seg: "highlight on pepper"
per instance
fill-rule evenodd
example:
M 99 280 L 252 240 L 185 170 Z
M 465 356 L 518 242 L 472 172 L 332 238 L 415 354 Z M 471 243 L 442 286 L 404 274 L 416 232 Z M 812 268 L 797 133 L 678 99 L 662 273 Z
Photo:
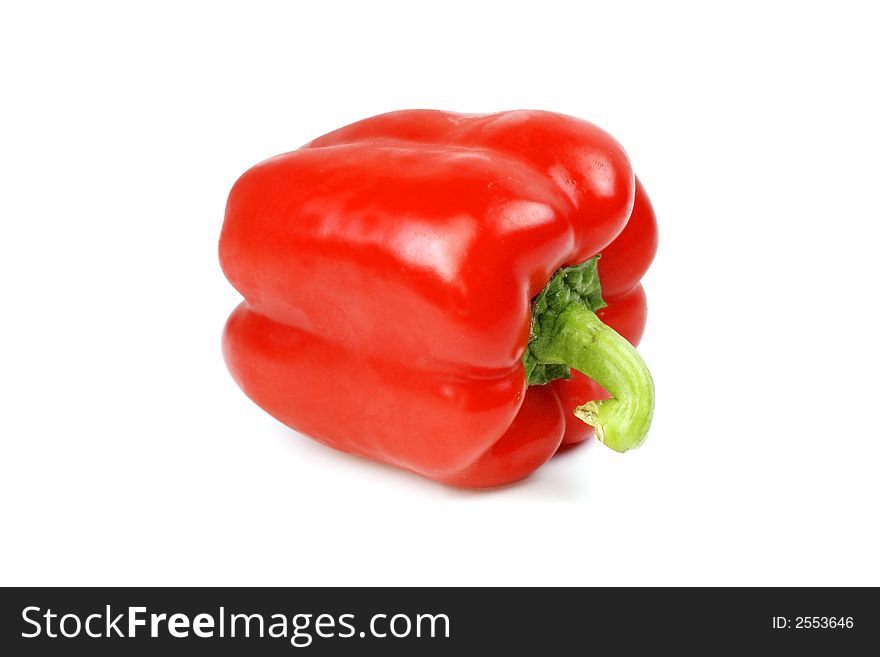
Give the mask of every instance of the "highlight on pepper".
M 648 434 L 655 403 L 651 374 L 636 349 L 646 323 L 646 298 L 640 282 L 657 249 L 657 225 L 652 206 L 621 145 L 598 127 L 574 117 L 542 111 L 461 114 L 430 110 L 403 110 L 369 118 L 331 132 L 294 151 L 261 162 L 244 173 L 230 191 L 219 246 L 222 270 L 244 299 L 227 320 L 222 339 L 224 358 L 236 382 L 257 405 L 291 428 L 335 448 L 390 464 L 449 485 L 477 488 L 507 484 L 528 476 L 564 446 L 595 437 L 620 453 L 639 446 Z

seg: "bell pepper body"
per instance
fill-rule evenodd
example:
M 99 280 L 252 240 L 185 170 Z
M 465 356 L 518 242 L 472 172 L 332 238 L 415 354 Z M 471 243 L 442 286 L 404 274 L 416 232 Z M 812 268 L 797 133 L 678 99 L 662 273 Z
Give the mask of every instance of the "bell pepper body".
M 287 426 L 338 449 L 400 467 L 441 482 L 464 487 L 496 486 L 524 478 L 549 459 L 563 442 L 578 442 L 588 436 L 591 428 L 572 415 L 572 408 L 605 392 L 591 380 L 573 371 L 572 379 L 527 386 L 522 359 L 530 335 L 531 301 L 560 267 L 581 263 L 600 253 L 599 270 L 606 304 L 598 316 L 635 345 L 645 326 L 645 297 L 639 282 L 656 251 L 656 224 L 650 205 L 621 147 L 597 126 L 571 117 L 534 110 L 475 115 L 416 110 L 390 113 L 355 123 L 251 168 L 236 182 L 229 197 L 220 243 L 220 258 L 224 273 L 245 299 L 228 320 L 223 337 L 223 352 L 233 377 L 252 400 Z

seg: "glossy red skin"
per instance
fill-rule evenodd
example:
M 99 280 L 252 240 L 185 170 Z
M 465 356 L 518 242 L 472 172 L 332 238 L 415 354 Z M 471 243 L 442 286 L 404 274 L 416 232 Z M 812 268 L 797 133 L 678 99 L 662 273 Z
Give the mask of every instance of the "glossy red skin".
M 602 251 L 599 274 L 611 292 L 606 320 L 639 335 L 644 324 L 644 303 L 632 302 L 633 293 L 653 254 L 641 253 L 657 242 L 628 231 L 637 186 L 625 152 L 612 138 L 588 122 L 535 110 L 473 116 L 415 109 L 373 117 L 321 137 L 301 149 L 260 163 L 244 174 L 231 191 L 219 248 L 224 273 L 245 298 L 229 319 L 222 339 L 230 372 L 248 396 L 282 422 L 333 447 L 405 468 L 427 477 L 458 486 L 479 487 L 500 485 L 525 477 L 552 456 L 563 439 L 570 410 L 559 401 L 559 384 L 526 388 L 521 360 L 529 334 L 529 303 L 560 266 L 579 263 Z

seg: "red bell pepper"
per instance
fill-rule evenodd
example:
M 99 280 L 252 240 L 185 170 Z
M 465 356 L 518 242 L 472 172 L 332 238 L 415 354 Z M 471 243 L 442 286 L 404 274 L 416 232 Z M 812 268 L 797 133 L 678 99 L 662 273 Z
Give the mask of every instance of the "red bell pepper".
M 226 276 L 245 298 L 227 321 L 223 339 L 224 356 L 236 381 L 251 399 L 286 425 L 338 449 L 392 464 L 448 484 L 470 487 L 496 486 L 524 478 L 550 458 L 562 444 L 582 441 L 595 426 L 598 439 L 619 452 L 641 444 L 653 414 L 653 382 L 635 348 L 645 324 L 645 297 L 639 282 L 656 250 L 656 222 L 649 201 L 620 145 L 595 125 L 570 117 L 536 110 L 477 115 L 418 110 L 395 112 L 357 122 L 251 168 L 236 182 L 229 196 L 220 243 L 220 260 Z

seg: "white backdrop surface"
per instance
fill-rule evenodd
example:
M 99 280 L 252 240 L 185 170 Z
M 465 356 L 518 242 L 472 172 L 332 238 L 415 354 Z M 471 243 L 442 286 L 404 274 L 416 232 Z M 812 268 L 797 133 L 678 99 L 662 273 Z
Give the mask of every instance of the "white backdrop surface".
M 4 298 L 0 335 L 0 584 L 391 585 L 880 584 L 876 506 L 880 496 L 878 427 L 877 195 L 880 106 L 875 73 L 880 51 L 867 3 L 738 3 L 726 11 L 711 3 L 445 3 L 147 3 L 29 3 L 0 9 L 0 272 Z M 657 410 L 645 447 L 621 456 L 595 443 L 563 454 L 520 485 L 482 493 L 457 491 L 331 450 L 289 431 L 248 401 L 227 374 L 219 349 L 220 330 L 239 297 L 221 274 L 216 253 L 226 195 L 237 176 L 254 163 L 361 117 L 411 106 L 478 112 L 534 107 L 576 115 L 601 125 L 624 145 L 653 200 L 661 226 L 660 252 L 644 282 L 651 311 L 641 350 L 657 381 Z

